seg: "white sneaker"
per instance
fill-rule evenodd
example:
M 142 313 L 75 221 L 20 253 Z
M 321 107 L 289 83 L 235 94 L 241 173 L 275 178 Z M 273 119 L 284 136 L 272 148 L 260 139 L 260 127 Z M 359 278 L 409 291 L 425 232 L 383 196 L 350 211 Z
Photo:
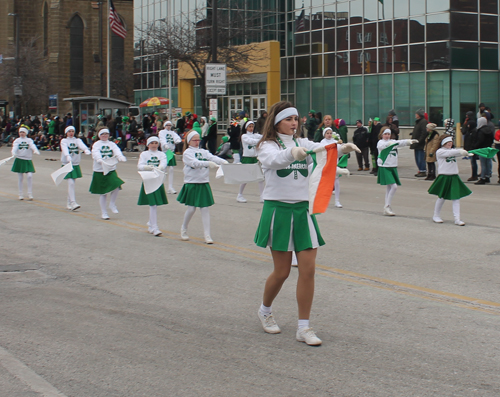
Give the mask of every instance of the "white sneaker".
M 298 329 L 296 335 L 296 339 L 300 342 L 304 342 L 308 345 L 314 346 L 318 346 L 322 344 L 322 341 L 316 335 L 313 329 L 311 328 L 305 328 L 301 329 Z
M 19 200 L 24 200 L 24 199 L 23 195 L 19 195 Z
M 340 202 L 336 201 L 338 202 L 335 202 L 335 207 L 338 208 L 343 208 L 343 207 Z
M 154 227 L 151 233 L 155 236 L 159 236 L 162 235 L 162 232 L 156 227 L 155 229 Z
M 205 243 L 208 244 L 213 244 L 214 242 L 211 237 L 210 235 L 206 235 L 205 238 Z
M 104 220 L 109 220 L 110 218 L 108 214 L 106 213 L 102 213 L 101 218 Z
M 237 198 L 237 202 L 244 203 L 248 202 L 247 201 L 242 195 L 238 194 Z
M 271 313 L 267 315 L 262 314 L 259 308 L 258 312 L 258 316 L 261 321 L 264 331 L 268 333 L 275 334 L 280 333 L 281 331 L 276 322 L 274 318 L 272 313 Z
M 187 234 L 187 230 L 181 228 L 181 240 L 186 241 L 190 240 L 189 239 L 189 236 Z
M 116 214 L 120 213 L 119 212 L 116 206 L 116 205 L 114 206 L 109 206 L 109 208 L 111 211 L 112 212 Z
M 177 191 L 175 189 L 171 188 L 169 188 L 167 192 L 169 194 L 177 194 Z
M 33 201 L 34 198 L 32 194 L 28 194 L 28 201 Z
M 392 210 L 390 206 L 386 206 L 385 208 L 384 206 L 384 215 L 389 216 L 395 216 L 395 214 Z
M 439 216 L 435 216 L 432 218 L 435 223 L 443 223 L 443 221 Z
M 68 208 L 72 211 L 74 211 L 80 208 L 80 205 L 75 202 L 73 202 L 70 204 L 70 208 Z
M 460 220 L 455 220 L 455 224 L 459 226 L 464 226 L 465 224 L 466 223 Z

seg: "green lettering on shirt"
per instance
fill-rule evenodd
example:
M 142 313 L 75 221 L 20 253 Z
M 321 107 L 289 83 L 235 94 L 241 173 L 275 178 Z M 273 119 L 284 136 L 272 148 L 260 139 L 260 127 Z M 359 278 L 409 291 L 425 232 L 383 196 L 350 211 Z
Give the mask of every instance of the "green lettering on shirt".
M 447 157 L 446 160 L 447 163 L 456 163 L 456 157 Z
M 303 177 L 307 177 L 308 175 L 308 167 L 306 159 L 301 161 L 295 161 L 285 168 L 277 171 L 277 175 L 282 178 L 289 176 L 293 171 L 294 175 L 294 179 L 298 179 L 298 174 L 300 173 Z
M 113 152 L 109 146 L 102 146 L 100 150 L 101 155 L 103 159 L 108 158 L 114 157 L 113 156 Z
M 20 150 L 24 149 L 28 149 L 29 148 L 29 144 L 26 142 L 22 142 L 19 144 L 19 148 Z
M 78 155 L 79 153 L 79 151 L 77 145 L 74 143 L 70 143 L 68 146 L 68 150 L 70 155 Z
M 152 156 L 147 162 L 148 165 L 159 166 L 160 162 L 160 161 L 156 156 Z

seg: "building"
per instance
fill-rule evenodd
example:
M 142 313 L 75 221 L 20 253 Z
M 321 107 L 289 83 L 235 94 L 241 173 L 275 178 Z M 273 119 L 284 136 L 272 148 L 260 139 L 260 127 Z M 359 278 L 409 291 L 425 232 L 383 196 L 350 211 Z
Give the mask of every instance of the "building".
M 461 122 L 467 110 L 477 110 L 479 102 L 483 102 L 499 115 L 499 0 L 353 0 L 347 1 L 319 0 L 229 1 L 233 8 L 245 7 L 245 13 L 261 13 L 262 32 L 272 26 L 263 22 L 270 14 L 273 19 L 271 34 L 254 37 L 254 41 L 277 40 L 280 47 L 280 97 L 295 104 L 301 114 L 306 114 L 311 108 L 344 120 L 352 126 L 358 118 L 364 121 L 379 115 L 383 121 L 390 109 L 395 109 L 401 125 L 413 125 L 415 110 L 425 108 L 431 121 L 442 127 L 443 120 L 449 117 Z M 143 24 L 156 18 L 186 16 L 197 8 L 210 11 L 210 1 L 157 1 L 153 4 L 145 5 L 146 1 L 135 0 L 135 15 Z M 143 98 L 146 90 L 152 93 L 163 90 L 161 74 L 170 70 L 156 63 L 150 55 L 138 52 L 140 37 L 136 37 L 135 93 L 137 101 Z M 227 122 L 232 110 L 242 107 L 251 113 L 254 96 L 265 95 L 244 79 L 228 83 L 228 94 L 219 99 L 219 116 Z M 195 82 L 193 86 L 193 108 L 197 112 L 200 99 Z M 180 77 L 175 69 L 172 87 L 178 86 Z M 179 106 L 178 95 L 176 91 L 174 102 Z M 230 15 L 232 10 L 230 6 L 224 15 Z M 266 106 L 273 103 L 266 97 Z
M 72 110 L 70 102 L 63 102 L 64 98 L 80 96 L 107 96 L 107 42 L 108 10 L 107 1 L 55 0 L 3 0 L 0 4 L 0 53 L 5 58 L 0 68 L 8 67 L 8 62 L 15 62 L 16 46 L 20 48 L 20 61 L 28 63 L 31 57 L 40 57 L 39 68 L 46 68 L 45 78 L 48 83 L 46 92 L 38 96 L 38 102 L 29 102 L 30 89 L 38 85 L 30 80 L 29 72 L 21 68 L 22 95 L 18 96 L 19 112 L 26 113 L 47 112 L 49 104 L 49 96 L 53 97 L 50 106 L 52 113 L 64 114 Z M 114 5 L 128 31 L 125 41 L 112 32 L 111 37 L 112 49 L 111 53 L 112 65 L 111 96 L 130 101 L 133 97 L 132 83 L 133 35 L 133 0 L 115 0 Z M 0 95 L 0 99 L 8 99 L 11 112 L 15 101 L 13 86 L 3 81 L 3 86 L 7 88 Z M 95 114 L 93 109 L 87 109 L 89 117 L 94 118 Z M 27 49 L 29 43 L 33 43 L 33 49 Z

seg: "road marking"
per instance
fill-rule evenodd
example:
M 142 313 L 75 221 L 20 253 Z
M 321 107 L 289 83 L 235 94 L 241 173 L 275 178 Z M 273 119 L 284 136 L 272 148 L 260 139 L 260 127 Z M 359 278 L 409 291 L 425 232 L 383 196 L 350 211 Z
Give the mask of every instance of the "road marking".
M 0 346 L 0 364 L 11 374 L 22 381 L 34 391 L 41 394 L 45 397 L 67 397 L 49 383 L 6 350 Z
M 448 304 L 454 306 L 496 315 L 500 315 L 500 303 L 485 300 L 408 284 L 331 267 L 316 263 L 316 268 L 323 270 L 316 272 L 323 276 L 357 284 L 390 291 L 405 295 Z M 184 244 L 191 244 L 238 255 L 238 256 L 267 263 L 272 263 L 271 253 L 217 242 L 211 245 L 206 245 L 203 239 L 191 237 L 189 241 L 181 241 L 179 233 L 164 231 L 160 237 L 175 241 L 179 241 Z M 103 220 L 94 214 L 82 212 L 72 212 L 72 215 L 140 232 L 147 232 L 147 228 L 141 225 L 125 221 L 117 221 Z M 71 212 L 61 206 L 36 200 L 30 204 L 44 208 L 66 213 Z M 0 192 L 5 197 L 10 197 L 16 200 L 16 196 L 5 192 Z

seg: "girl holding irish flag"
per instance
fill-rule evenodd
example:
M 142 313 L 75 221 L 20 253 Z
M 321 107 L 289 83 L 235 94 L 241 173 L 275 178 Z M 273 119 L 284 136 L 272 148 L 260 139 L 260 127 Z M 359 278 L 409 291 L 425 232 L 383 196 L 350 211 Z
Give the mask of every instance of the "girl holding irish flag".
M 296 132 L 299 128 L 298 111 L 288 102 L 278 102 L 271 107 L 262 132 L 263 137 L 257 146 L 257 154 L 265 176 L 266 184 L 263 194 L 264 204 L 260 221 L 255 237 L 256 244 L 261 247 L 270 246 L 274 264 L 274 270 L 266 280 L 262 303 L 258 311 L 258 316 L 266 333 L 281 333 L 273 316 L 271 306 L 290 272 L 293 250 L 297 254 L 299 273 L 297 287 L 297 297 L 299 318 L 296 339 L 309 345 L 318 345 L 322 343 L 309 324 L 309 320 L 314 291 L 315 262 L 317 247 L 324 244 L 315 217 L 309 213 L 309 186 L 308 151 L 324 147 L 319 143 L 315 143 L 303 138 L 296 138 Z M 354 144 L 345 144 L 340 149 L 345 153 L 357 149 Z M 327 195 L 331 196 L 331 186 Z
M 382 133 L 382 139 L 378 141 L 377 148 L 379 153 L 377 161 L 378 166 L 377 183 L 386 186 L 386 191 L 384 211 L 384 215 L 393 216 L 396 214 L 392 211 L 391 204 L 398 185 L 401 185 L 399 178 L 397 169 L 398 161 L 398 155 L 397 148 L 408 146 L 419 141 L 415 140 L 396 140 L 390 139 L 391 135 L 391 129 L 385 129 Z

